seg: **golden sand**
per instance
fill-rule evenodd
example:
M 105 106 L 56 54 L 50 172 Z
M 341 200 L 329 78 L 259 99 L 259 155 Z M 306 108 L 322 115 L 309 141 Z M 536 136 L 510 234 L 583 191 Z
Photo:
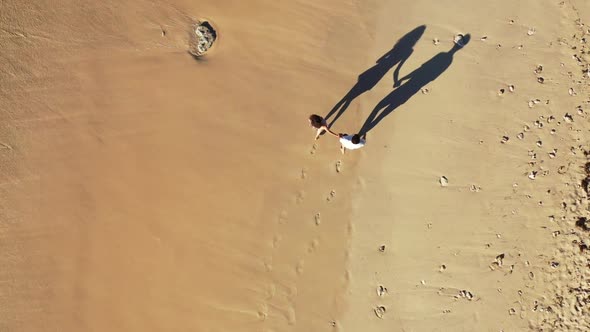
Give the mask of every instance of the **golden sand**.
M 306 1 L 81 1 L 0 1 L 0 324 L 0 331 L 583 331 L 589 330 L 588 239 L 588 109 L 587 3 L 579 0 L 549 3 L 530 0 L 517 1 Z M 332 110 L 333 131 L 348 133 L 368 131 L 365 148 L 340 154 L 338 141 L 327 134 L 315 142 L 305 119 L 312 113 L 326 115 Z M 213 49 L 197 60 L 188 51 L 193 23 L 206 18 L 219 32 Z M 457 34 L 470 35 L 470 41 L 460 49 L 452 41 Z

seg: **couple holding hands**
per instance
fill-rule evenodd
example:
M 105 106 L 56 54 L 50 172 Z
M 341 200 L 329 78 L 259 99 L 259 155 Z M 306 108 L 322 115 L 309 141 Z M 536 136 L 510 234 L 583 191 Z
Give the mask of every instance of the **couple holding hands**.
M 365 145 L 366 141 L 366 133 L 361 137 L 359 134 L 349 135 L 345 133 L 341 133 L 337 134 L 328 128 L 326 120 L 322 117 L 315 114 L 309 115 L 309 122 L 311 126 L 317 130 L 315 139 L 317 140 L 324 132 L 326 132 L 336 137 L 338 137 L 341 145 L 341 151 L 343 155 L 346 150 L 353 150 L 361 148 Z

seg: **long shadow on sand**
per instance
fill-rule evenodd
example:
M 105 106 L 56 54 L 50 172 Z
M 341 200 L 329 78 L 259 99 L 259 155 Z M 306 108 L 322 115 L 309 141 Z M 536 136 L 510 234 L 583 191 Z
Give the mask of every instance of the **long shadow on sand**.
M 358 76 L 357 82 L 350 90 L 333 108 L 325 117 L 327 121 L 336 113 L 332 121 L 329 122 L 328 127 L 331 127 L 336 121 L 346 110 L 352 101 L 363 93 L 372 89 L 384 76 L 391 68 L 398 64 L 393 74 L 394 82 L 396 82 L 401 68 L 407 59 L 412 55 L 414 46 L 424 33 L 426 26 L 422 24 L 405 35 L 395 44 L 393 48 L 376 61 L 376 64 Z
M 377 104 L 359 131 L 359 135 L 364 135 L 372 129 L 384 118 L 400 106 L 406 102 L 426 85 L 440 76 L 452 63 L 454 54 L 465 46 L 469 41 L 471 35 L 467 34 L 461 38 L 462 46 L 455 44 L 449 51 L 439 53 L 412 72 L 404 77 L 395 81 L 394 87 L 397 87 Z M 407 83 L 400 84 L 405 81 Z

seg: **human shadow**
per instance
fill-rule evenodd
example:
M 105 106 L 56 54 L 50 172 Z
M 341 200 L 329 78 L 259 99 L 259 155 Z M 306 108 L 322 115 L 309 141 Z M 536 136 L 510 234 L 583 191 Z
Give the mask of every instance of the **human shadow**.
M 377 60 L 375 65 L 358 76 L 357 82 L 350 90 L 332 109 L 325 117 L 327 122 L 335 113 L 334 119 L 328 123 L 329 129 L 345 111 L 353 100 L 365 92 L 371 90 L 384 76 L 391 68 L 398 64 L 393 74 L 394 82 L 396 82 L 401 68 L 405 62 L 413 52 L 413 47 L 424 33 L 426 26 L 422 24 L 405 35 L 385 54 Z
M 372 129 L 384 118 L 397 108 L 406 102 L 426 85 L 440 76 L 452 63 L 454 54 L 461 49 L 466 46 L 470 39 L 470 34 L 465 34 L 449 51 L 439 53 L 409 74 L 396 81 L 393 87 L 398 87 L 381 100 L 375 107 L 359 131 L 359 135 L 364 135 Z

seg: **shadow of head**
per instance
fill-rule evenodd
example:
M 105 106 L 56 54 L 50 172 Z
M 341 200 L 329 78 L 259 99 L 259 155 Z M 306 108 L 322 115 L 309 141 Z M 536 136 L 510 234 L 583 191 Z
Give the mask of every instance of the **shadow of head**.
M 417 42 L 422 36 L 426 28 L 426 25 L 421 25 L 406 34 L 397 41 L 390 51 L 381 57 L 377 62 L 379 63 L 383 61 L 392 62 L 399 61 L 400 58 L 406 58 L 412 53 L 413 49 Z
M 409 32 L 401 38 L 400 38 L 396 44 L 395 43 L 394 49 L 404 48 L 405 49 L 410 49 L 414 47 L 417 42 L 422 36 L 426 28 L 426 25 L 421 25 Z
M 469 42 L 471 38 L 470 34 L 468 33 L 464 35 L 460 34 L 456 36 L 454 41 L 454 45 L 451 51 L 454 52 L 455 52 L 461 49 L 466 46 Z

